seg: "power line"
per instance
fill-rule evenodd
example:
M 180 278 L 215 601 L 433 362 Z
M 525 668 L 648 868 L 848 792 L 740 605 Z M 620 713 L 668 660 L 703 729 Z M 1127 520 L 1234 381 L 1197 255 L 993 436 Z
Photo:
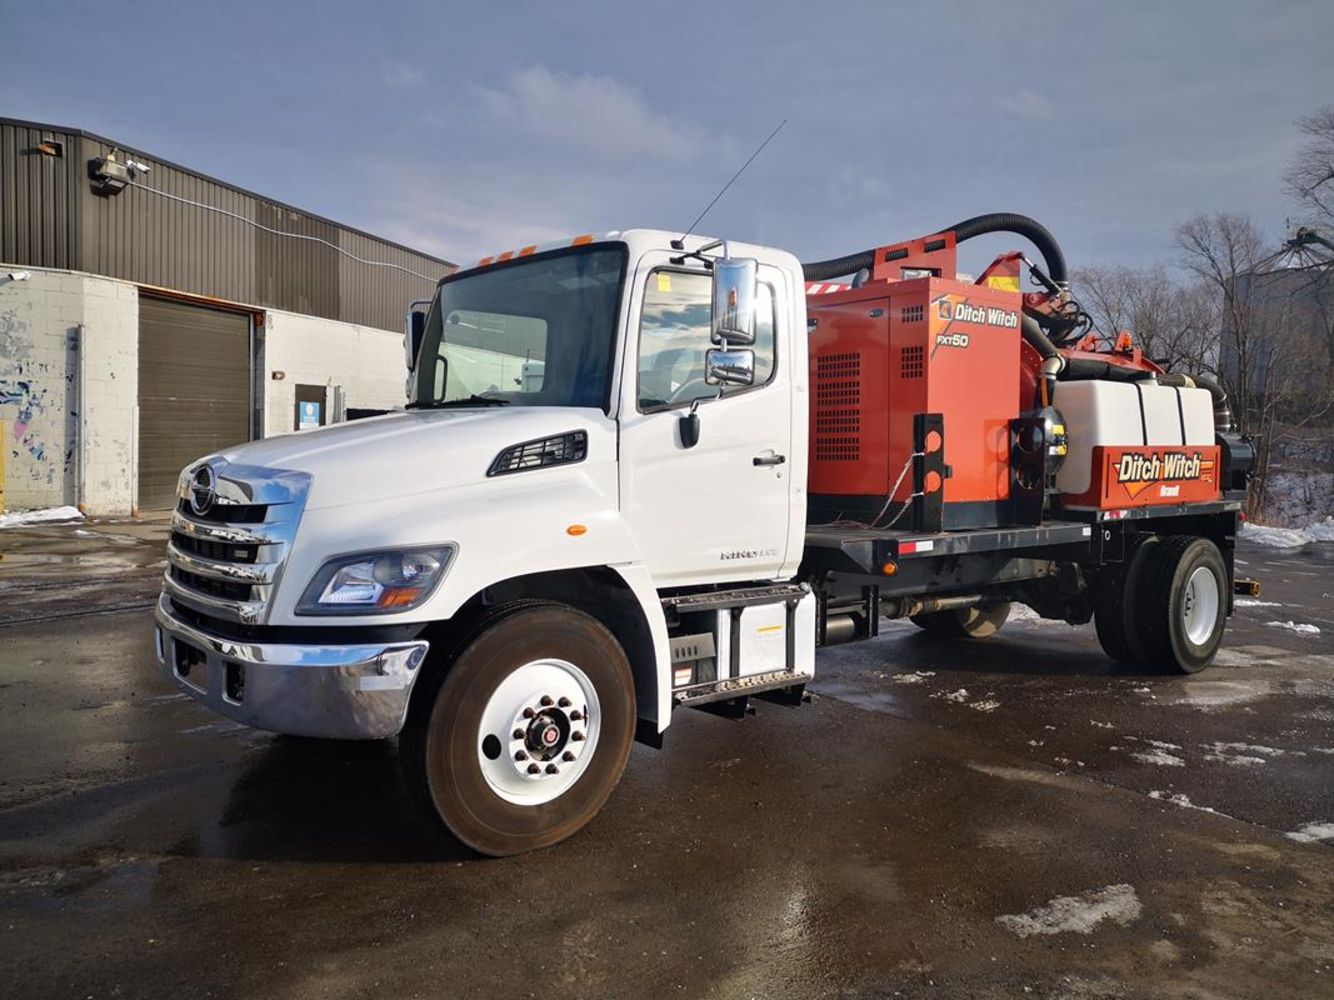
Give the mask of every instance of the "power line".
M 218 207 L 166 192 L 131 180 L 130 186 L 136 189 L 152 193 L 177 202 L 206 210 L 225 216 L 276 236 L 309 241 L 319 243 L 360 264 L 382 267 L 398 270 L 434 284 L 438 279 L 391 262 L 370 260 L 359 257 L 329 241 L 315 236 L 286 232 L 269 227 L 238 214 Z

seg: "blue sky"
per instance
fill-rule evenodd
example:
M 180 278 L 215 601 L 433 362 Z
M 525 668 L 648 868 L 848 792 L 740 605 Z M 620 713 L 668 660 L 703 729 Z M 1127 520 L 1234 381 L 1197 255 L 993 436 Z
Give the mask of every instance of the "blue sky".
M 571 233 L 633 226 L 684 227 L 780 119 L 790 123 L 701 226 L 705 232 L 782 246 L 809 260 L 925 234 L 979 212 L 1006 210 L 1034 214 L 1058 235 L 1073 265 L 1171 259 L 1173 224 L 1201 211 L 1248 211 L 1277 238 L 1291 209 L 1280 175 L 1300 139 L 1293 119 L 1334 100 L 1334 4 L 1327 0 L 1254 3 L 672 3 L 466 3 L 249 4 L 82 3 L 8 4 L 0 50 L 0 114 L 86 128 L 303 208 L 459 261 Z M 1006 248 L 989 242 L 974 257 Z

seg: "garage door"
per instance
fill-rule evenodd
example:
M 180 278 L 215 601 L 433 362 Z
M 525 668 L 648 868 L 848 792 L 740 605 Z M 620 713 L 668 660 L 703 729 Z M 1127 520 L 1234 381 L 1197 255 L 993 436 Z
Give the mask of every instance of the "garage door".
M 139 383 L 138 506 L 146 510 L 172 507 L 179 470 L 199 457 L 250 439 L 251 415 L 250 317 L 244 314 L 206 308 L 177 301 L 140 296 Z

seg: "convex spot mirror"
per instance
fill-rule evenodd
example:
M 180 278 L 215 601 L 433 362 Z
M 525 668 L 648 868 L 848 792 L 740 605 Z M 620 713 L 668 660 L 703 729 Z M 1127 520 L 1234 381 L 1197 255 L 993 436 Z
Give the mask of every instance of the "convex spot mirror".
M 758 278 L 758 263 L 755 259 L 727 257 L 714 261 L 712 275 L 712 341 L 718 344 L 747 346 L 755 343 L 755 325 Z
M 714 348 L 707 351 L 705 375 L 707 384 L 725 386 L 753 386 L 755 375 L 755 353 L 752 349 L 730 348 L 723 349 Z

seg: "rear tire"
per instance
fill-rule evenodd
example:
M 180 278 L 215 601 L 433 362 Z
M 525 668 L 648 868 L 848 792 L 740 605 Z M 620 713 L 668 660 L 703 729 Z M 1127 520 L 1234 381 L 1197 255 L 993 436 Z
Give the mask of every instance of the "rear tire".
M 437 664 L 421 682 L 427 687 L 415 692 L 400 747 L 406 777 L 414 792 L 461 842 L 485 855 L 506 856 L 546 847 L 570 837 L 590 821 L 606 802 L 625 768 L 634 735 L 635 709 L 633 681 L 627 657 L 614 636 L 592 617 L 565 606 L 527 603 L 492 614 L 449 661 Z
M 1011 609 L 1011 602 L 997 602 L 971 607 L 914 615 L 909 618 L 917 626 L 929 632 L 955 638 L 987 638 L 997 633 L 1007 620 Z
M 1193 674 L 1207 667 L 1221 645 L 1226 619 L 1228 576 L 1223 556 L 1212 540 L 1191 536 L 1169 536 L 1153 547 L 1134 595 L 1136 629 L 1129 634 L 1133 650 L 1144 664 L 1171 672 Z
M 1142 579 L 1144 566 L 1158 539 L 1152 535 L 1139 541 L 1120 564 L 1107 566 L 1097 584 L 1094 612 L 1095 628 L 1100 644 L 1107 655 L 1121 664 L 1133 664 L 1137 657 L 1132 637 L 1138 632 L 1136 595 Z

